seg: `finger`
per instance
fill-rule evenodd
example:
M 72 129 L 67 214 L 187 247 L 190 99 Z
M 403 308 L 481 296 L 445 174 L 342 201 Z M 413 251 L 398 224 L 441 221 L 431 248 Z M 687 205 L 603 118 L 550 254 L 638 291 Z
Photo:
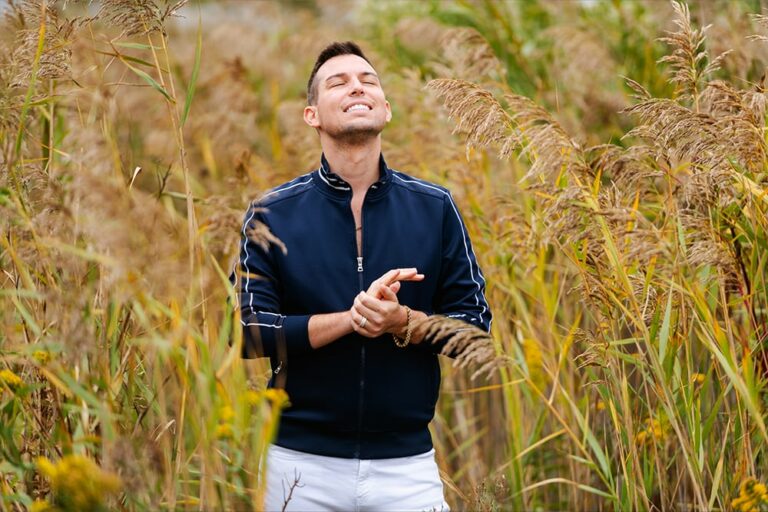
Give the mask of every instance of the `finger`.
M 354 331 L 358 333 L 369 337 L 373 336 L 372 332 L 368 329 L 371 327 L 371 321 L 369 317 L 363 312 L 362 313 L 353 306 L 351 309 L 352 313 L 351 318 L 351 324 Z M 361 323 L 365 324 L 361 327 Z M 362 321 L 366 318 L 365 322 Z
M 419 281 L 424 279 L 424 275 L 418 273 L 416 268 L 400 268 L 398 269 L 394 269 L 387 272 L 379 278 L 372 282 L 368 290 L 368 293 L 373 296 L 380 296 L 380 286 L 389 286 L 399 281 Z
M 403 269 L 392 269 L 373 282 L 378 282 L 385 285 L 388 285 L 397 280 Z
M 358 310 L 353 306 L 351 309 L 352 314 L 351 316 L 353 325 L 359 328 L 361 323 L 363 322 L 364 315 Z
M 391 284 L 396 281 L 420 281 L 424 279 L 424 274 L 419 274 L 417 268 L 403 268 L 399 269 L 396 269 L 385 274 L 385 275 L 378 279 L 382 284 L 387 285 Z
M 362 306 L 366 308 L 370 311 L 374 313 L 382 313 L 385 309 L 378 299 L 377 299 L 365 292 L 361 292 L 355 299 L 353 305 L 358 306 Z
M 386 309 L 383 304 L 373 304 L 378 309 L 374 309 L 367 304 L 361 301 L 353 306 L 356 312 L 365 317 L 369 319 L 367 320 L 370 322 L 376 323 L 380 321 Z M 376 303 L 380 302 L 372 298 Z
M 358 295 L 359 304 L 363 305 L 369 309 L 377 313 L 382 314 L 386 312 L 387 308 L 385 304 L 378 298 L 370 295 L 366 293 L 362 293 Z M 381 287 L 379 292 L 383 292 L 386 288 L 388 291 L 388 287 Z
M 393 292 L 397 294 L 401 287 L 401 281 L 421 281 L 425 278 L 424 274 L 417 274 L 413 276 L 408 278 L 399 278 L 387 286 L 393 291 Z M 381 298 L 383 296 L 381 290 L 383 285 L 375 281 L 367 291 L 368 294 L 377 298 Z
M 353 306 L 355 317 L 358 322 L 358 327 L 363 318 L 367 319 L 362 329 L 375 329 L 381 326 L 383 315 L 368 309 L 363 305 L 359 305 L 357 306 Z
M 395 292 L 389 287 L 383 287 L 379 290 L 381 291 L 382 299 L 388 301 L 394 302 L 398 302 L 397 296 Z
M 408 281 L 412 280 L 414 276 L 422 275 L 414 266 L 409 268 L 397 268 L 386 273 L 378 279 L 382 284 L 389 285 L 397 281 Z
M 380 288 L 385 285 L 381 285 L 383 284 L 379 280 L 373 281 L 368 289 L 365 293 L 369 294 L 370 296 L 377 297 L 380 295 Z

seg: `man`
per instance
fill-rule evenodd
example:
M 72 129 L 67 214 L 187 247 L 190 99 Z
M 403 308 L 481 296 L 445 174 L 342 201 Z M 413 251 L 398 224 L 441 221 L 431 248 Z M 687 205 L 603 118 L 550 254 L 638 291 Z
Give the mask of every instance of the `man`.
M 437 355 L 445 343 L 432 343 L 413 327 L 427 315 L 440 314 L 457 318 L 489 331 L 492 318 L 484 296 L 485 283 L 457 208 L 446 189 L 390 169 L 381 155 L 381 132 L 393 115 L 376 72 L 356 43 L 333 43 L 320 53 L 308 82 L 308 103 L 303 120 L 318 132 L 323 153 L 320 168 L 272 190 L 251 206 L 243 226 L 239 276 L 245 357 L 269 356 L 273 371 L 270 387 L 284 387 L 292 405 L 283 412 L 276 442 L 268 451 L 266 509 L 306 510 L 447 510 L 428 427 L 433 415 L 441 381 Z M 253 230 L 266 226 L 280 242 L 268 244 L 254 239 Z

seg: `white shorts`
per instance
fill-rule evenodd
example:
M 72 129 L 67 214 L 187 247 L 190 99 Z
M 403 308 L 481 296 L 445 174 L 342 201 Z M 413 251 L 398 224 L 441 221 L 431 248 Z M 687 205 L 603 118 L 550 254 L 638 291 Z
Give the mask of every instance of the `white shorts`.
M 271 445 L 268 451 L 266 465 L 266 480 L 265 511 L 356 511 L 424 511 L 449 512 L 448 504 L 444 500 L 443 489 L 434 455 L 434 449 L 419 455 L 397 458 L 365 460 L 330 457 L 311 454 Z

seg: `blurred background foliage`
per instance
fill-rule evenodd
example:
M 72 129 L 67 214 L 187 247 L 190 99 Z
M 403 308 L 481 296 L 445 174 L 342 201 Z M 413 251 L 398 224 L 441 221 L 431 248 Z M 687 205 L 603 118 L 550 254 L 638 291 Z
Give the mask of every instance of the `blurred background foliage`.
M 317 53 L 332 40 L 360 41 L 379 72 L 395 116 L 383 135 L 386 160 L 396 169 L 449 186 L 460 205 L 488 283 L 496 351 L 503 363 L 489 379 L 443 360 L 444 379 L 433 435 L 449 504 L 456 510 L 766 510 L 765 476 L 766 270 L 765 70 L 768 60 L 762 0 L 691 2 L 690 10 L 662 1 L 324 0 L 192 2 L 112 0 L 82 1 L 3 0 L 0 31 L 0 421 L 0 509 L 259 509 L 259 459 L 290 397 L 263 390 L 269 371 L 264 361 L 240 361 L 226 278 L 236 256 L 240 221 L 250 199 L 318 165 L 320 144 L 301 119 L 307 78 Z

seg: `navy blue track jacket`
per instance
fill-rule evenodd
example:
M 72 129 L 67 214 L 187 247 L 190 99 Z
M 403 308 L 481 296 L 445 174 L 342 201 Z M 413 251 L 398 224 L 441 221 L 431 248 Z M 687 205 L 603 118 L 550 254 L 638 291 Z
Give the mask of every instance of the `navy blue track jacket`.
M 282 414 L 276 444 L 291 449 L 333 457 L 371 459 L 409 456 L 429 451 L 433 447 L 427 425 L 433 417 L 440 384 L 440 369 L 437 356 L 444 344 L 424 342 L 399 349 L 389 334 L 372 340 L 354 332 L 316 350 L 309 343 L 308 322 L 311 315 L 347 311 L 357 294 L 390 269 L 416 267 L 426 278 L 420 282 L 403 282 L 397 300 L 415 310 L 458 318 L 489 331 L 492 317 L 484 295 L 485 282 L 457 207 L 447 189 L 388 168 L 382 157 L 380 161 L 380 179 L 368 189 L 362 208 L 362 256 L 358 258 L 355 225 L 351 208 L 352 188 L 331 170 L 323 156 L 320 168 L 273 189 L 251 205 L 243 226 L 238 276 L 232 275 L 233 284 L 239 279 L 241 317 L 244 328 L 244 357 L 269 356 L 273 371 L 270 386 L 284 387 L 292 404 Z M 285 245 L 285 251 L 276 243 L 263 248 L 247 235 L 259 220 Z

